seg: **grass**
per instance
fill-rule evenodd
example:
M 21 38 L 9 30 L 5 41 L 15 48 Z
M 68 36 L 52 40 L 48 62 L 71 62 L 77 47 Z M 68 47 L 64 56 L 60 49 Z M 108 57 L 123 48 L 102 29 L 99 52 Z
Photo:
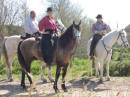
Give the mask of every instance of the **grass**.
M 126 49 L 123 49 L 123 51 L 124 51 L 122 55 L 123 57 L 122 56 L 122 61 L 120 61 L 120 52 L 119 54 L 120 49 L 117 47 L 114 48 L 113 58 L 110 64 L 110 75 L 113 76 L 130 76 L 130 59 L 129 61 L 130 57 L 130 48 Z M 71 71 L 72 75 L 69 77 L 75 77 L 80 74 L 80 78 L 81 77 L 89 76 L 90 68 L 90 63 L 89 59 L 85 58 L 81 58 L 75 57 L 72 62 L 72 71 L 69 65 L 68 72 Z M 31 70 L 32 75 L 40 75 L 41 73 L 41 62 L 39 61 L 35 61 L 32 63 Z M 17 57 L 15 57 L 12 65 L 12 70 L 13 76 L 21 74 L 21 68 L 18 62 Z M 0 70 L 0 75 L 4 75 L 3 76 L 6 74 L 6 70 L 5 66 L 3 62 L 3 58 L 1 59 Z M 53 66 L 52 69 L 52 76 L 55 77 L 56 67 L 57 66 Z M 45 70 L 45 76 L 47 76 L 47 67 Z M 104 65 L 104 74 L 106 74 L 106 70 Z M 92 73 L 95 73 L 95 68 L 93 70 L 94 72 Z

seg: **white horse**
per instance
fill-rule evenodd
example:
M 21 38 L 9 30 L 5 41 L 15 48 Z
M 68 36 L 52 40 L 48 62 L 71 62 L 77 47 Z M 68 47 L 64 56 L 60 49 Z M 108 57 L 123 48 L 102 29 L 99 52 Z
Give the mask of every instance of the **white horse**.
M 116 31 L 108 33 L 100 40 L 99 41 L 97 44 L 96 48 L 95 49 L 95 55 L 96 71 L 96 76 L 98 76 L 98 69 L 100 69 L 100 80 L 102 83 L 103 79 L 103 64 L 105 60 L 107 63 L 106 67 L 107 75 L 107 80 L 110 80 L 109 71 L 109 64 L 111 60 L 112 52 L 112 48 L 115 43 L 118 43 L 118 45 L 126 47 L 130 46 L 129 45 L 127 38 L 127 35 L 125 31 L 123 30 L 119 31 Z M 90 45 L 92 40 L 91 38 L 88 42 L 88 53 L 90 53 Z M 92 64 L 91 65 L 91 69 L 90 73 L 92 77 Z M 92 59 L 91 62 L 92 63 Z
M 2 46 L 2 53 L 4 57 L 4 59 L 6 66 L 7 76 L 9 81 L 13 81 L 11 69 L 12 63 L 15 55 L 16 57 L 17 53 L 17 48 L 19 43 L 22 39 L 21 40 L 21 35 L 13 35 L 15 36 L 4 37 L 3 43 Z M 62 20 L 57 19 L 56 24 L 60 32 L 59 35 L 63 33 L 64 33 L 64 32 L 66 29 L 61 21 Z M 41 74 L 41 79 L 43 82 L 47 82 L 47 81 L 44 76 L 45 69 L 46 65 L 45 63 L 42 63 L 41 68 L 42 73 Z M 48 68 L 48 76 L 50 81 L 52 82 L 54 81 L 51 74 L 51 68 Z

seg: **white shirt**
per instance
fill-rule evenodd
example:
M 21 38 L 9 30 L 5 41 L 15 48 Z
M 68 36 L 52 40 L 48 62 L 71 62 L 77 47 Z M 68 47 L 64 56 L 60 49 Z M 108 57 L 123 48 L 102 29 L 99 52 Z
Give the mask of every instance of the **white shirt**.
M 30 16 L 25 20 L 24 25 L 24 27 L 25 33 L 32 34 L 36 33 L 38 30 L 39 32 L 38 23 L 34 18 L 33 20 Z

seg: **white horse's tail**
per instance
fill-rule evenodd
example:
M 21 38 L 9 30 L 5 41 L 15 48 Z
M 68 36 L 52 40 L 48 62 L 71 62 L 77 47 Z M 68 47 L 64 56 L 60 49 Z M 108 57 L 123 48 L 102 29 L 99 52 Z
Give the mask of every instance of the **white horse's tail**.
M 92 39 L 91 38 L 88 42 L 87 47 L 88 57 L 90 52 L 90 47 Z
M 2 53 L 4 57 L 4 61 L 6 65 L 9 65 L 8 61 L 8 57 L 6 48 L 5 44 L 7 39 L 7 37 L 4 37 L 4 39 L 2 43 Z

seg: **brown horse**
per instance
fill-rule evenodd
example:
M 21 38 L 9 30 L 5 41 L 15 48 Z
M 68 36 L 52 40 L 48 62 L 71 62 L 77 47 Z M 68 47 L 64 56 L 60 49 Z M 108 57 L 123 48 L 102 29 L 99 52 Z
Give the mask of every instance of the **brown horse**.
M 68 65 L 71 60 L 72 56 L 73 55 L 77 44 L 80 37 L 80 33 L 81 31 L 80 26 L 81 22 L 80 20 L 79 24 L 75 24 L 75 22 L 68 28 L 67 29 L 58 39 L 56 43 L 54 54 L 53 62 L 50 66 L 50 64 L 46 64 L 49 66 L 50 69 L 52 64 L 57 64 L 56 76 L 55 79 L 54 86 L 55 92 L 58 92 L 57 84 L 61 69 L 61 67 L 63 72 L 62 75 L 62 89 L 65 91 L 67 91 L 65 84 L 65 77 Z M 20 64 L 22 68 L 22 74 L 21 87 L 22 85 L 24 89 L 25 87 L 25 74 L 26 74 L 31 84 L 33 83 L 32 80 L 32 76 L 31 78 L 30 72 L 31 62 L 34 60 L 40 60 L 44 62 L 44 60 L 42 56 L 41 45 L 43 46 L 43 45 L 37 42 L 36 42 L 34 38 L 29 38 L 31 39 L 27 39 L 20 43 L 18 47 L 18 59 Z

